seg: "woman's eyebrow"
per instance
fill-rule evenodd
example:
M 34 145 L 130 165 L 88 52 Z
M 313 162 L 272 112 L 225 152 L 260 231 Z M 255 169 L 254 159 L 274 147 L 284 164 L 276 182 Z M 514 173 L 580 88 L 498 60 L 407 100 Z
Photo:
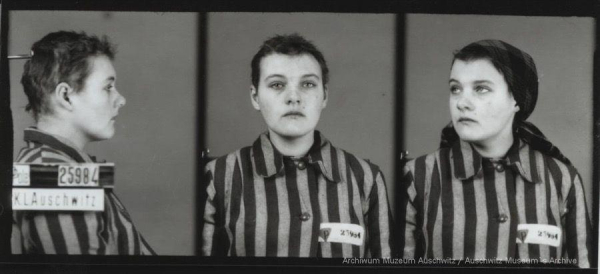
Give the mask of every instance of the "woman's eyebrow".
M 489 80 L 476 80 L 472 82 L 475 84 L 493 84 L 495 83 Z
M 473 84 L 492 84 L 493 86 L 494 82 L 493 81 L 487 80 L 477 80 L 473 81 Z M 460 83 L 461 82 L 455 79 L 451 78 L 449 79 L 449 83 L 456 82 L 456 83 Z
M 263 80 L 269 80 L 271 78 L 284 78 L 286 77 L 280 74 L 271 74 L 273 75 L 269 75 Z
M 309 74 L 302 75 L 302 78 L 305 78 L 314 77 L 318 79 L 320 79 L 320 78 L 317 74 L 311 73 Z

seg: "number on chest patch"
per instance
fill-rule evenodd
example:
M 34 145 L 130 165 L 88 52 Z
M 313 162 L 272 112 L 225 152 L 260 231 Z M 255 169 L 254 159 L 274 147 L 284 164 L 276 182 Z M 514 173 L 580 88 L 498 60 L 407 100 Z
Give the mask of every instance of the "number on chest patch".
M 560 246 L 562 234 L 562 230 L 557 226 L 541 224 L 519 224 L 517 228 L 517 238 L 516 240 L 518 244 L 539 244 L 548 245 L 556 247 Z
M 364 229 L 362 226 L 356 224 L 340 223 L 321 223 L 320 225 L 319 242 L 329 242 L 344 243 L 356 245 L 360 246 L 363 244 L 363 240 L 365 236 Z

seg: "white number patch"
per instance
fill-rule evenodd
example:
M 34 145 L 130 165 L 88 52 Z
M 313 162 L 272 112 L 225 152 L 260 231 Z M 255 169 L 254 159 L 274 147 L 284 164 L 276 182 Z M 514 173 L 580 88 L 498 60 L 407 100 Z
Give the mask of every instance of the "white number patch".
M 365 237 L 364 232 L 364 228 L 361 226 L 356 224 L 340 223 L 321 223 L 320 226 L 319 242 L 329 242 L 346 243 L 361 246 Z
M 519 224 L 517 228 L 517 243 L 522 244 L 522 243 L 531 244 L 542 244 L 557 247 L 561 244 L 562 231 L 559 227 L 551 225 L 539 224 Z

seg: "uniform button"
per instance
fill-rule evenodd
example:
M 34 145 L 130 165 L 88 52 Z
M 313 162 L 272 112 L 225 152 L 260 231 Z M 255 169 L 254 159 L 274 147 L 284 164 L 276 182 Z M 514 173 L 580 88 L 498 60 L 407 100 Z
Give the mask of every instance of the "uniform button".
M 308 221 L 310 218 L 310 214 L 306 212 L 304 214 L 303 212 L 300 216 L 300 220 L 303 221 Z
M 498 218 L 498 221 L 502 223 L 506 222 L 508 220 L 508 216 L 504 214 L 500 214 Z
M 496 164 L 496 167 L 495 167 L 498 172 L 503 172 L 504 170 L 504 166 L 501 164 Z
M 298 169 L 303 170 L 306 168 L 306 163 L 303 161 L 299 161 L 297 164 Z

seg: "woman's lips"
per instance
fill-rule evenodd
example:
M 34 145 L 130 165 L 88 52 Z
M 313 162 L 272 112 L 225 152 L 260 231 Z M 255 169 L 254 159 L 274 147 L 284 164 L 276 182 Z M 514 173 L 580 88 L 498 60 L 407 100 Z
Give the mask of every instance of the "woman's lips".
M 294 111 L 290 111 L 292 112 L 288 112 L 284 114 L 284 117 L 295 118 L 300 117 L 304 117 L 304 114 L 300 112 Z
M 463 118 L 459 118 L 458 121 L 460 123 L 467 123 L 471 122 L 472 123 L 476 123 L 477 121 L 473 119 L 465 117 L 461 117 Z

